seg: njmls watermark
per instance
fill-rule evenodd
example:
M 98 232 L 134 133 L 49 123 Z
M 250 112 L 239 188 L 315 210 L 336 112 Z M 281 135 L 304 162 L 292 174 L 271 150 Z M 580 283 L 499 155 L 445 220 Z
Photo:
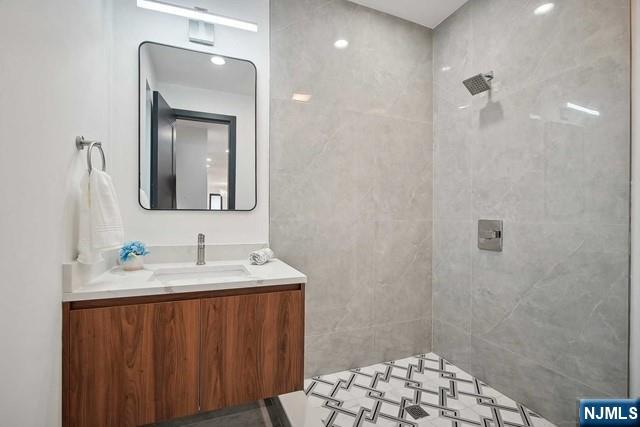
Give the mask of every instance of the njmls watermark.
M 582 399 L 580 402 L 580 427 L 599 426 L 627 426 L 640 427 L 640 399 Z

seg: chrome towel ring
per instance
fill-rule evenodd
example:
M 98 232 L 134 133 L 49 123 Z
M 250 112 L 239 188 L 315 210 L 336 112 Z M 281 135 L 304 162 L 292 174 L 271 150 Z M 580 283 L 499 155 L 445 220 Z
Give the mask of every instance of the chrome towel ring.
M 77 136 L 75 142 L 76 147 L 78 150 L 82 150 L 86 147 L 88 147 L 87 154 L 87 165 L 89 174 L 91 173 L 93 168 L 91 155 L 94 147 L 98 149 L 100 153 L 102 162 L 102 172 L 106 171 L 106 160 L 103 148 L 102 147 L 102 143 L 98 141 L 93 141 L 87 140 L 82 136 Z

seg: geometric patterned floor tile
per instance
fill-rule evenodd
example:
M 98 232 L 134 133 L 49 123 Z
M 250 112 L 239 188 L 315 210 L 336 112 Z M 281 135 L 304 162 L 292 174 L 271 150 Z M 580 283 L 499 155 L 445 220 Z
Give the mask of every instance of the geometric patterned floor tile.
M 434 353 L 430 353 L 333 374 L 314 377 L 305 381 L 306 405 L 314 410 L 314 420 L 307 419 L 304 427 L 361 427 L 378 426 L 411 427 L 553 427 L 551 423 L 519 403 L 515 402 Z M 427 414 L 416 419 L 408 412 L 417 405 Z

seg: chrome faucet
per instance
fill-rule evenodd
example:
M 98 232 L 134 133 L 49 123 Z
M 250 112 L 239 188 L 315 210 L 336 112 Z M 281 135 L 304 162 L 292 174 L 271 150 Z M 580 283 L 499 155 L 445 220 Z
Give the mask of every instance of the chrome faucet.
M 201 233 L 198 235 L 197 256 L 197 260 L 196 265 L 205 265 L 205 235 Z

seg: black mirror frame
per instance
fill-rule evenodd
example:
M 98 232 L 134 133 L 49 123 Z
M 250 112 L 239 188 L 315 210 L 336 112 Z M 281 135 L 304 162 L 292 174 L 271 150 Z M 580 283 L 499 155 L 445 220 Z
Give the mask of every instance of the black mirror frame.
M 257 79 L 258 71 L 256 66 L 252 61 L 244 59 L 221 55 L 211 52 L 207 52 L 179 47 L 150 41 L 142 41 L 138 47 L 138 82 L 137 86 L 138 90 L 136 96 L 138 100 L 138 167 L 138 181 L 137 194 L 138 204 L 144 211 L 171 212 L 189 212 L 218 213 L 249 212 L 255 210 L 257 206 L 258 196 L 258 130 L 257 125 L 258 115 L 257 104 L 258 94 Z M 219 210 L 197 209 L 153 209 L 143 206 L 140 196 L 141 180 L 141 146 L 142 142 L 140 137 L 142 125 L 140 92 L 141 94 L 141 50 L 144 44 L 154 45 L 184 50 L 190 52 L 208 55 L 216 55 L 228 59 L 245 62 L 251 65 L 254 69 L 254 148 L 254 205 L 249 209 Z

